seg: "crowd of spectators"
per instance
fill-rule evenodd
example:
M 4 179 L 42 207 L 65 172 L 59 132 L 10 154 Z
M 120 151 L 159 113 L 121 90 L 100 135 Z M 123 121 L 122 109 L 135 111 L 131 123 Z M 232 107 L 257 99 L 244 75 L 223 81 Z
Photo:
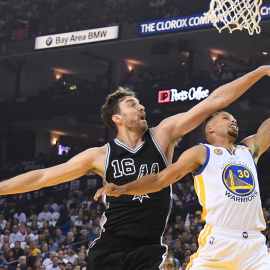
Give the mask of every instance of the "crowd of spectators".
M 51 270 L 62 270 L 66 269 L 71 270 L 82 270 L 86 265 L 89 247 L 93 240 L 97 238 L 101 229 L 100 225 L 104 209 L 104 205 L 99 201 L 95 202 L 88 192 L 76 191 L 68 192 L 66 197 L 61 200 L 56 196 L 58 200 L 53 197 L 49 197 L 42 205 L 42 208 L 37 209 L 37 205 L 31 204 L 27 207 L 23 209 L 20 199 L 14 200 L 15 196 L 0 196 L 0 269 L 19 270 L 30 270 L 34 269 Z M 185 270 L 187 265 L 190 260 L 190 256 L 196 252 L 198 248 L 198 236 L 204 225 L 201 209 L 197 201 L 191 176 L 187 176 L 183 181 L 173 184 L 173 206 L 169 221 L 163 237 L 163 244 L 168 245 L 168 255 L 174 259 L 177 269 Z M 263 234 L 267 237 L 266 245 L 270 251 L 270 195 L 263 202 L 263 212 L 267 227 Z
M 16 0 L 8 1 L 2 0 L 0 3 L 0 21 L 1 33 L 0 38 L 5 41 L 12 40 L 31 38 L 38 36 L 83 30 L 114 25 L 118 25 L 138 23 L 145 21 L 170 18 L 205 12 L 209 6 L 209 0 L 203 0 L 199 1 L 191 0 L 150 0 L 146 1 L 142 0 L 105 0 L 101 1 L 97 0 L 90 1 L 38 0 Z M 61 8 L 68 6 L 73 1 L 77 8 L 72 5 L 58 18 L 57 13 Z
M 75 269 L 79 270 L 86 267 L 87 253 L 89 246 L 92 242 L 100 233 L 100 220 L 105 207 L 100 202 L 96 203 L 91 196 L 81 191 L 76 192 L 69 192 L 67 196 L 57 202 L 51 197 L 45 202 L 42 209 L 36 204 L 25 205 L 25 208 L 21 208 L 22 203 L 20 199 L 14 200 L 15 196 L 1 196 L 0 219 L 0 262 L 1 268 L 13 270 L 18 269 L 28 270 L 33 269 L 42 269 L 42 265 L 47 269 L 53 269 L 57 267 L 61 269 Z
M 31 38 L 35 37 L 38 32 L 39 26 L 41 22 L 45 20 L 49 17 L 55 12 L 65 5 L 71 1 L 64 0 L 14 0 L 0 0 L 0 40 L 3 41 L 15 40 Z
M 137 23 L 154 20 L 172 18 L 194 14 L 201 14 L 209 10 L 210 0 L 146 0 L 94 0 L 90 1 L 82 0 L 78 1 L 56 0 L 0 0 L 0 39 L 3 41 L 33 38 L 38 36 L 68 32 L 90 29 L 115 25 L 121 25 Z M 266 0 L 264 4 L 270 3 Z M 59 10 L 62 11 L 58 17 Z M 67 6 L 72 3 L 69 8 Z

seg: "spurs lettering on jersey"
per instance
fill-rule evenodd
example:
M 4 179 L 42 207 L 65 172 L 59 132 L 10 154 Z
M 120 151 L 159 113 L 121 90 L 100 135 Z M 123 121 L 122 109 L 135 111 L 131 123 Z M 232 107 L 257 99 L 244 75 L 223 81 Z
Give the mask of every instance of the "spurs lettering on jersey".
M 131 157 L 127 159 L 122 159 L 119 163 L 119 160 L 114 160 L 110 163 L 114 169 L 114 177 L 117 178 L 121 177 L 124 175 L 129 175 L 136 174 L 136 169 L 134 165 L 134 161 Z M 143 176 L 148 174 L 148 168 L 147 164 L 141 164 L 137 178 L 137 179 L 142 177 Z M 153 174 L 157 174 L 159 171 L 159 164 L 157 163 L 153 163 L 150 169 L 150 173 Z M 144 198 L 151 198 L 146 194 L 139 196 L 135 195 L 132 200 L 138 200 L 142 203 Z

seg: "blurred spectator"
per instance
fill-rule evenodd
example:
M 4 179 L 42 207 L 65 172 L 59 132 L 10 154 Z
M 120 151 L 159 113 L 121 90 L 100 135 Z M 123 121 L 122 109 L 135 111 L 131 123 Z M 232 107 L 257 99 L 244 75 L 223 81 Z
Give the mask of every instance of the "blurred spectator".
M 0 265 L 3 265 L 8 263 L 6 259 L 5 260 L 4 255 L 2 251 L 0 251 Z
M 178 270 L 178 267 L 176 265 L 175 258 L 173 256 L 167 255 L 165 261 L 164 260 L 164 265 L 162 269 L 167 270 Z
M 62 246 L 62 243 L 65 241 L 66 237 L 67 236 L 62 235 L 62 230 L 59 228 L 57 228 L 56 231 L 55 242 L 58 246 Z
M 4 219 L 4 215 L 2 214 L 0 214 L 0 229 L 3 231 L 5 227 L 7 221 Z
M 64 251 L 62 250 L 58 250 L 58 255 L 59 263 L 61 261 L 65 263 L 65 264 L 69 262 L 68 261 L 65 257 Z
M 32 268 L 35 270 L 41 270 L 42 263 L 41 259 L 37 258 L 36 259 L 34 265 Z M 45 268 L 44 270 L 46 270 Z
M 49 211 L 50 207 L 49 204 L 45 204 L 44 206 L 44 210 L 38 214 L 38 221 L 42 221 L 45 220 L 49 221 L 51 218 L 51 212 Z
M 26 222 L 26 216 L 24 212 L 21 211 L 23 210 L 19 207 L 17 211 L 14 215 L 13 217 L 18 219 L 19 223 L 19 226 L 21 222 Z
M 53 264 L 53 256 L 54 258 L 57 254 L 56 251 L 51 251 L 49 255 L 49 258 L 45 259 L 42 264 L 46 267 L 46 270 Z
M 61 261 L 60 259 L 58 265 L 60 269 L 61 270 L 65 270 L 65 264 L 66 266 L 65 262 Z
M 174 257 L 178 259 L 181 262 L 184 258 L 185 253 L 184 250 L 181 249 L 181 242 L 179 238 L 178 238 L 174 240 L 173 247 Z
M 50 197 L 48 201 L 49 206 L 50 204 L 50 208 L 51 208 L 55 211 L 53 212 L 58 212 L 59 207 L 57 203 L 54 202 L 54 198 L 52 197 Z
M 8 261 L 9 267 L 10 270 L 15 270 L 17 265 L 17 261 L 14 253 L 13 250 L 9 249 L 8 253 L 8 257 L 7 255 L 6 260 Z
M 33 268 L 34 266 L 34 264 L 37 258 L 37 257 L 30 254 L 31 250 L 29 245 L 26 245 L 24 249 L 24 254 L 26 257 L 27 264 L 28 266 Z
M 72 245 L 67 245 L 66 247 L 65 254 L 66 252 L 65 257 L 65 258 L 74 265 L 74 262 L 77 257 L 78 257 L 76 253 L 73 249 Z
M 44 241 L 41 245 L 41 251 L 39 255 L 39 258 L 43 261 L 47 258 L 49 258 L 49 248 L 47 243 L 45 242 Z
M 60 214 L 60 215 L 56 223 L 56 227 L 60 228 L 62 232 L 62 234 L 66 236 L 70 230 L 72 224 L 70 216 L 69 216 L 67 211 L 65 207 L 63 206 L 59 208 Z
M 36 237 L 32 232 L 31 226 L 26 226 L 26 232 L 24 236 L 21 238 L 28 244 L 30 244 L 29 239 L 29 237 L 32 241 L 37 239 L 37 235 Z
M 78 252 L 78 256 L 74 261 L 74 266 L 80 265 L 78 266 L 80 266 L 80 269 L 84 269 L 82 268 L 87 267 L 87 264 L 85 260 L 85 253 L 82 252 Z
M 37 248 L 37 245 L 35 241 L 31 241 L 30 244 L 30 253 L 32 256 L 36 256 L 41 253 L 41 250 Z
M 59 246 L 58 245 L 54 240 L 54 238 L 53 237 L 49 237 L 49 241 L 48 239 L 49 245 L 49 251 L 57 250 Z
M 74 241 L 73 237 L 73 233 L 72 232 L 68 232 L 66 239 L 61 243 L 62 248 L 63 247 L 68 246 L 72 246 L 74 242 L 73 239 Z M 75 248 L 73 247 L 72 247 L 73 249 Z
M 22 270 L 27 270 L 28 267 L 27 264 L 26 256 L 23 255 L 19 257 L 19 263 L 17 267 L 18 267 Z
M 65 270 L 72 270 L 73 268 L 73 264 L 71 262 L 67 262 L 65 268 Z
M 200 211 L 196 211 L 195 214 L 196 218 L 195 216 L 195 222 L 196 226 L 204 226 L 205 222 L 202 218 L 202 216 L 201 218 L 202 212 Z
M 21 247 L 21 242 L 19 241 L 15 241 L 14 245 L 15 244 L 14 248 L 10 249 L 14 252 L 14 255 L 16 259 L 16 260 L 20 259 L 18 258 L 24 255 L 24 251 Z
M 33 221 L 31 225 L 31 232 L 35 235 L 37 235 L 39 231 L 37 221 Z
M 5 259 L 9 258 L 8 257 L 8 252 L 10 248 L 10 247 L 9 243 L 3 243 L 1 250 L 3 253 Z
M 62 270 L 59 268 L 58 261 L 59 263 L 58 258 L 58 256 L 53 256 L 51 260 L 52 260 L 52 264 L 47 267 L 46 266 L 46 270 Z
M 19 231 L 19 227 L 18 225 L 14 225 L 12 228 L 12 233 L 10 235 L 10 242 L 15 243 L 17 241 L 21 242 L 22 240 L 22 235 Z

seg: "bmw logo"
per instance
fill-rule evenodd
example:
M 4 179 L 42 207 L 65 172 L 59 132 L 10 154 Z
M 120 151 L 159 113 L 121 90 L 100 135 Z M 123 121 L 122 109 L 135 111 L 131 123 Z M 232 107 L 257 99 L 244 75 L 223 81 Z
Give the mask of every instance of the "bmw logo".
M 46 41 L 46 45 L 50 46 L 51 45 L 53 41 L 51 37 L 49 37 Z

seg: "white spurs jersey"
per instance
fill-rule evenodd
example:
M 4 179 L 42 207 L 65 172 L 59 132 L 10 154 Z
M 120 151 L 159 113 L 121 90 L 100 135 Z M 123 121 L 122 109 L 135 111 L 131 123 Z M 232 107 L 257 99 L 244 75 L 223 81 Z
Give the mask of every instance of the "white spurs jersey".
M 203 207 L 202 217 L 209 225 L 238 230 L 265 230 L 265 221 L 263 217 L 257 174 L 257 168 L 250 150 L 247 146 L 242 144 L 237 146 L 232 152 L 228 149 L 224 147 L 217 147 L 207 144 L 203 144 L 207 149 L 207 157 L 204 165 L 199 172 L 194 175 L 195 189 L 199 199 L 200 203 Z

